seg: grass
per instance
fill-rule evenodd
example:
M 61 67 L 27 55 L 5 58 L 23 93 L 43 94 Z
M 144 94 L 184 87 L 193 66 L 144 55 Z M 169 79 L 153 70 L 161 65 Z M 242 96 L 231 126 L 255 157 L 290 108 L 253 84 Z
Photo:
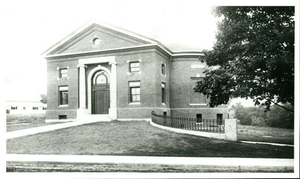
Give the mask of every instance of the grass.
M 24 122 L 33 123 L 44 123 L 45 121 L 45 114 L 6 114 L 6 122 L 9 123 L 20 123 Z
M 243 125 L 239 125 L 238 128 L 238 140 L 243 141 L 248 141 L 267 142 L 275 143 L 288 144 L 294 144 L 294 130 L 292 129 L 275 128 L 271 127 L 251 126 Z
M 19 130 L 32 128 L 37 127 L 45 126 L 47 125 L 60 124 L 58 123 L 41 123 L 37 124 L 27 123 L 17 123 L 19 124 L 15 124 L 7 125 L 6 128 L 6 132 L 10 132 Z
M 152 126 L 147 122 L 111 122 L 109 123 L 98 123 L 90 124 L 44 133 L 7 140 L 7 154 L 46 154 L 79 155 L 112 155 L 135 156 L 167 156 L 190 157 L 230 157 L 273 158 L 294 158 L 294 147 L 289 147 L 273 146 L 267 145 L 249 144 L 212 139 L 180 134 L 159 129 Z
M 37 127 L 54 124 L 55 123 L 45 123 L 45 114 L 6 114 L 6 132 L 8 132 L 25 129 Z

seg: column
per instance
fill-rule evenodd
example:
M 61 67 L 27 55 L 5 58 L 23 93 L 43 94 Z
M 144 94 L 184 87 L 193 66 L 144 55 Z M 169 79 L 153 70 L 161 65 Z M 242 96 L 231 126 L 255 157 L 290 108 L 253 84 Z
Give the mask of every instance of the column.
M 81 117 L 86 114 L 86 79 L 85 70 L 86 66 L 84 65 L 80 65 L 76 66 L 79 67 L 79 108 L 77 114 L 77 118 L 80 120 Z
M 80 72 L 79 71 L 80 75 L 80 79 L 79 77 L 80 83 L 79 81 L 80 86 L 79 91 L 80 89 L 80 96 L 79 94 L 80 100 L 80 108 L 82 108 L 86 109 L 86 83 L 85 70 L 86 66 L 85 65 L 81 65 L 79 66 Z
M 109 114 L 110 118 L 115 119 L 117 119 L 117 81 L 116 68 L 116 64 L 117 64 L 114 60 L 113 62 L 109 62 L 109 65 L 111 65 L 110 83 L 110 105 Z

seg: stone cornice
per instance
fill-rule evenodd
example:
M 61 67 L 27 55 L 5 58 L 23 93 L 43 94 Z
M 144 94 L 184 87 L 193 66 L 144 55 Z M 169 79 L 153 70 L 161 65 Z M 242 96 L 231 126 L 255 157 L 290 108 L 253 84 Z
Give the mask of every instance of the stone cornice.
M 90 51 L 75 53 L 58 54 L 52 55 L 47 55 L 43 57 L 48 60 L 55 59 L 68 58 L 77 57 L 75 58 L 86 56 L 97 55 L 102 54 L 106 54 L 122 52 L 134 51 L 138 50 L 155 49 L 159 51 L 168 56 L 173 57 L 198 57 L 203 56 L 205 55 L 201 52 L 186 52 L 174 53 L 170 51 L 168 51 L 161 46 L 157 44 L 145 44 L 147 45 L 142 45 L 129 47 L 119 48 L 110 49 L 102 50 Z
M 137 50 L 141 50 L 154 48 L 157 45 L 151 44 L 146 44 L 148 45 L 131 46 L 133 47 L 118 48 L 102 50 L 88 51 L 84 52 L 72 53 L 61 54 L 49 55 L 43 57 L 48 60 L 52 59 L 67 58 L 78 57 L 89 56 L 103 54 L 108 54 L 112 53 L 125 52 Z

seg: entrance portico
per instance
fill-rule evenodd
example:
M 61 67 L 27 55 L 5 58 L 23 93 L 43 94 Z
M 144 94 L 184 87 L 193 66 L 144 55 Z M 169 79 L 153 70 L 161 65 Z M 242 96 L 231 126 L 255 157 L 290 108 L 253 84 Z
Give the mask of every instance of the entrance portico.
M 94 109 L 97 108 L 97 104 L 92 102 L 98 102 L 98 105 L 103 105 L 107 105 L 108 109 L 108 117 L 111 119 L 117 119 L 117 110 L 116 106 L 117 96 L 116 91 L 117 87 L 116 80 L 116 63 L 114 55 L 109 57 L 104 57 L 92 58 L 80 59 L 78 60 L 79 74 L 79 103 L 80 105 L 77 111 L 77 120 L 79 121 L 84 120 L 89 118 L 87 117 L 96 113 L 102 113 L 99 111 L 106 111 L 105 106 L 103 110 Z M 94 89 L 93 86 L 93 82 L 96 74 L 101 74 L 101 72 L 106 75 L 108 81 L 107 85 L 106 92 L 99 92 L 93 93 Z M 87 75 L 88 77 L 86 78 L 86 69 L 88 64 L 100 64 L 93 68 Z M 103 66 L 101 66 L 101 63 L 107 63 L 112 66 L 110 70 Z M 104 104 L 106 103 L 98 100 L 104 100 L 108 99 L 109 104 Z M 93 99 L 94 96 L 98 99 Z M 86 81 L 87 78 L 87 83 Z M 86 91 L 87 88 L 87 93 Z M 86 99 L 87 96 L 87 101 Z

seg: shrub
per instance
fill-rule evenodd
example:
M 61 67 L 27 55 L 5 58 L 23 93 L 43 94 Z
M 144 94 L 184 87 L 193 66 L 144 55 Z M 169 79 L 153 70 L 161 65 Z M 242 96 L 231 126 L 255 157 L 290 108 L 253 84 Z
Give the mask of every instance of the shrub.
M 280 107 L 276 106 L 271 106 L 271 111 L 269 111 L 265 112 L 263 108 L 255 107 L 244 107 L 239 103 L 235 105 L 231 108 L 235 111 L 235 118 L 239 120 L 240 120 L 240 124 L 245 125 L 267 126 L 273 127 L 286 128 L 293 129 L 294 127 L 294 113 L 288 111 Z M 285 107 L 292 108 L 292 106 L 290 105 L 285 105 Z
M 252 125 L 255 126 L 267 126 L 267 120 L 266 119 L 259 116 L 252 115 L 254 116 L 251 116 Z
M 245 125 L 251 125 L 252 124 L 251 115 L 252 114 L 247 114 L 245 110 L 244 115 L 244 117 L 242 117 L 238 120 L 240 120 L 240 124 Z
M 277 106 L 273 106 L 267 116 L 268 122 L 267 120 L 268 126 L 272 127 L 276 127 L 292 129 L 294 128 L 294 113 L 288 111 Z M 291 108 L 291 106 L 287 105 L 284 106 Z

